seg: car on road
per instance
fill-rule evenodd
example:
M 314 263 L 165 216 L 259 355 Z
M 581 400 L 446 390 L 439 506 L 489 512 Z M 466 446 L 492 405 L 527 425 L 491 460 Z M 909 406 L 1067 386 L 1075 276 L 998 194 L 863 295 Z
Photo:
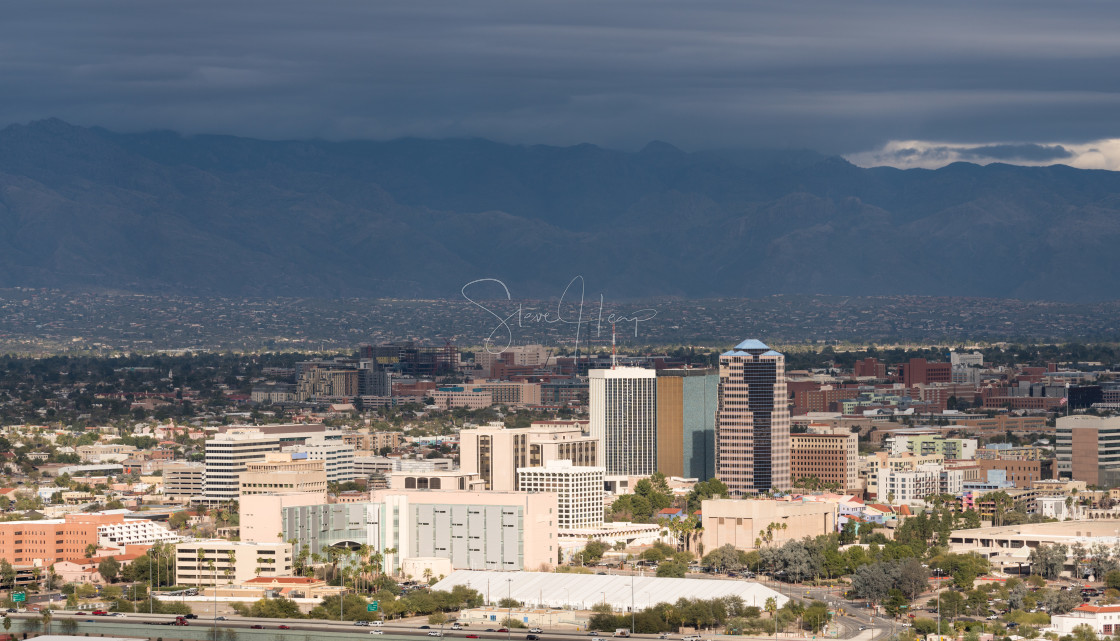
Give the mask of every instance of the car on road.
M 441 637 L 442 635 L 441 631 L 435 630 L 431 630 L 426 634 L 431 637 Z
M 255 624 L 249 627 L 252 629 L 265 629 L 265 626 L 264 626 L 260 624 Z
M 509 631 L 509 629 L 505 627 L 504 627 L 497 629 L 497 632 L 500 633 L 508 633 Z
M 109 612 L 102 610 L 94 610 L 91 614 L 94 616 L 108 616 Z
M 488 628 L 484 631 L 489 632 L 495 632 L 495 629 L 492 628 Z
M 689 635 L 682 637 L 682 641 L 702 641 L 700 636 L 698 635 Z
M 535 634 L 529 634 L 525 636 L 526 641 L 540 641 L 541 637 L 539 635 Z
M 592 637 L 591 641 L 605 641 L 603 638 L 599 637 Z
M 469 634 L 465 636 L 465 638 L 470 639 L 481 639 L 480 635 L 476 634 Z
M 543 629 L 538 627 L 534 627 L 529 629 L 529 633 L 538 634 L 539 634 L 543 633 Z
M 671 636 L 667 633 L 661 633 L 658 635 L 658 639 L 662 640 L 666 640 L 671 639 Z
M 220 616 L 216 617 L 216 620 L 221 621 L 226 621 L 228 620 L 227 617 L 223 616 Z
M 430 629 L 430 626 L 428 625 L 423 625 L 419 626 L 419 629 Z
M 369 634 L 374 635 L 383 635 L 384 631 L 380 629 L 374 629 L 369 631 Z
M 457 622 L 453 624 L 452 623 L 451 629 L 454 630 L 462 630 L 463 626 Z
M 191 613 L 191 614 L 184 615 L 185 620 L 186 619 L 198 619 L 198 615 L 196 614 Z
M 370 622 L 365 620 L 358 620 L 353 623 L 354 626 L 364 626 L 368 627 L 370 624 Z
M 279 624 L 278 629 L 283 630 L 289 630 L 291 629 L 290 626 L 286 625 L 280 625 Z

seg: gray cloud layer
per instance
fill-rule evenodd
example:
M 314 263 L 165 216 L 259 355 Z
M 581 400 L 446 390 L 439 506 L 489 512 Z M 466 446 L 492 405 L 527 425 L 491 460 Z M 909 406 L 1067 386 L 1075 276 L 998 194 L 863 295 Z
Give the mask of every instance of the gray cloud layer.
M 279 138 L 360 138 L 482 136 L 510 142 L 593 143 L 632 148 L 658 138 L 689 148 L 728 146 L 795 146 L 842 153 L 871 149 L 892 140 L 938 140 L 966 144 L 1083 142 L 1120 136 L 1120 2 L 1010 0 L 982 2 L 955 0 L 934 3 L 815 0 L 788 2 L 617 0 L 411 0 L 396 2 L 381 0 L 203 0 L 188 2 L 63 1 L 5 3 L 0 27 L 0 124 L 50 116 L 122 130 L 161 128 Z M 1059 149 L 989 149 L 987 156 L 1061 157 Z

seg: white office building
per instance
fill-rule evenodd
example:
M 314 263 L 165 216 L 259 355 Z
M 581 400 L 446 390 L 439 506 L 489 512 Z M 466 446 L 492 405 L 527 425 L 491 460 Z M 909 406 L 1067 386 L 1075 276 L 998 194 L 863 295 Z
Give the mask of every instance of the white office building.
M 268 453 L 280 451 L 280 437 L 276 435 L 267 435 L 253 428 L 233 428 L 205 442 L 205 464 L 204 499 L 209 502 L 236 501 L 240 495 L 240 476 L 249 462 L 264 461 Z
M 569 460 L 549 461 L 542 467 L 523 467 L 517 469 L 519 489 L 530 493 L 551 492 L 558 494 L 558 529 L 564 530 L 602 527 L 604 519 L 604 468 L 576 466 Z
M 656 398 L 657 382 L 655 370 L 633 367 L 619 367 L 611 370 L 589 370 L 589 389 L 590 433 L 599 440 L 598 463 L 610 475 L 646 476 L 656 472 L 657 447 L 656 438 Z
M 338 440 L 329 440 L 319 437 L 310 438 L 305 444 L 285 447 L 284 452 L 291 453 L 293 460 L 303 457 L 309 460 L 319 460 L 324 461 L 328 483 L 340 483 L 354 480 L 356 476 L 355 465 L 355 448 Z

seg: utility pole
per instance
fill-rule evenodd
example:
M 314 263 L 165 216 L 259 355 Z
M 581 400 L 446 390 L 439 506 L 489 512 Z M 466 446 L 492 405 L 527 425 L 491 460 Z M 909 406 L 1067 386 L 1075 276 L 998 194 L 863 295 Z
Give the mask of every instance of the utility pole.
M 633 635 L 635 632 L 635 612 L 634 589 L 634 570 L 632 565 L 631 572 L 631 598 L 632 602 L 631 607 L 631 615 L 632 621 L 631 634 Z M 612 343 L 613 341 L 613 323 L 612 325 Z

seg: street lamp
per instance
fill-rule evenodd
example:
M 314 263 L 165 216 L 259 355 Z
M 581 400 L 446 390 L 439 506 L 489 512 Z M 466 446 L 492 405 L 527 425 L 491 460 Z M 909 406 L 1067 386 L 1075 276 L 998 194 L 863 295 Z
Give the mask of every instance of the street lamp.
M 511 585 L 512 579 L 507 578 L 507 625 L 505 626 L 507 630 L 507 641 L 511 638 L 512 612 Z

